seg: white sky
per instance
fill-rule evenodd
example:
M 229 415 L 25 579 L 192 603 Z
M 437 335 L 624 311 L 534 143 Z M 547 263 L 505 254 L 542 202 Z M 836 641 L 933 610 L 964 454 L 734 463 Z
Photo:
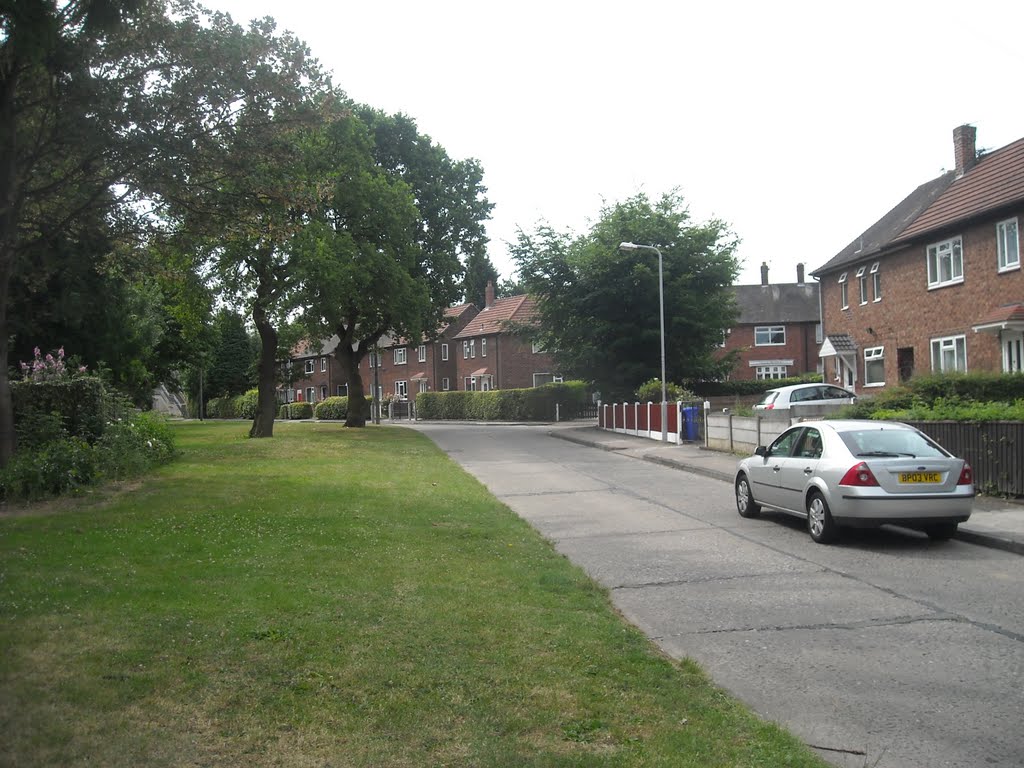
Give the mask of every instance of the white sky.
M 494 211 L 488 226 L 490 258 L 505 278 L 515 271 L 504 244 L 542 219 L 559 230 L 586 231 L 604 201 L 617 202 L 643 190 L 653 198 L 678 186 L 697 221 L 720 217 L 740 236 L 741 284 L 759 282 L 761 261 L 769 263 L 771 282 L 795 282 L 798 261 L 817 269 L 915 188 L 953 166 L 952 130 L 965 122 L 977 126 L 979 148 L 996 149 L 1024 136 L 1024 102 L 1022 98 L 1024 3 L 1014 0 L 861 0 L 857 3 L 652 0 L 618 1 L 502 0 L 205 0 L 208 7 L 229 12 L 237 23 L 268 14 L 303 39 L 349 97 L 392 113 L 403 112 L 454 158 L 478 158 Z

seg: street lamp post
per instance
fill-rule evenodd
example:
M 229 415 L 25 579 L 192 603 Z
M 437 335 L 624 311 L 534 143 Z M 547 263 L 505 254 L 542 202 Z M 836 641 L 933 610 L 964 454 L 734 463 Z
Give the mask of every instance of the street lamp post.
M 665 329 L 664 296 L 663 263 L 662 253 L 656 246 L 637 244 L 630 242 L 622 242 L 619 247 L 620 250 L 626 251 L 647 250 L 654 251 L 658 257 L 659 295 L 660 339 L 661 385 L 661 412 L 662 442 L 667 444 L 667 397 L 666 374 Z

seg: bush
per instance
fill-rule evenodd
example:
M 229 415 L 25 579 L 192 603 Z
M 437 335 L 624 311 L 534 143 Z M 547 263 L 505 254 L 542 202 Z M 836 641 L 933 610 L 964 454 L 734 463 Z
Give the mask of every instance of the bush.
M 285 417 L 292 420 L 309 419 L 313 417 L 313 407 L 311 403 L 307 402 L 294 402 L 286 406 L 287 414 Z
M 235 398 L 229 397 L 221 397 L 217 398 L 212 398 L 207 402 L 206 411 L 206 418 L 212 418 L 229 419 L 238 417 Z
M 420 393 L 416 399 L 417 415 L 420 419 L 439 420 L 545 421 L 553 420 L 555 416 L 555 405 L 559 405 L 559 414 L 561 419 L 571 419 L 578 416 L 588 396 L 586 383 L 578 381 L 548 384 L 534 388 L 502 390 L 492 390 L 484 392 L 450 391 Z
M 90 442 L 98 438 L 104 430 L 108 416 L 108 404 L 105 387 L 99 378 L 92 376 L 37 381 L 27 380 L 11 382 L 12 401 L 16 423 L 23 420 L 37 418 L 33 414 L 58 414 L 63 428 L 69 435 L 79 437 Z
M 346 420 L 348 412 L 348 397 L 344 396 L 332 396 L 320 402 L 315 406 L 314 411 L 315 418 L 325 420 Z
M 799 376 L 773 380 L 737 380 L 715 381 L 697 381 L 688 383 L 689 389 L 697 396 L 693 399 L 701 399 L 711 397 L 752 395 L 761 394 L 769 390 L 784 386 L 806 383 L 818 383 L 822 381 L 822 375 L 817 373 L 810 373 Z
M 1021 405 L 1024 401 L 1024 374 L 971 373 L 967 374 L 931 374 L 912 378 L 900 386 L 886 388 L 873 397 L 866 397 L 836 413 L 836 418 L 858 418 L 924 421 L 940 420 L 971 421 L 1022 420 Z
M 660 379 L 653 378 L 641 385 L 635 393 L 638 402 L 661 402 L 662 396 Z M 669 402 L 692 401 L 699 399 L 695 394 L 681 385 L 671 382 L 666 382 L 666 396 Z
M 249 390 L 233 399 L 233 408 L 237 418 L 249 420 L 255 419 L 259 399 L 258 390 L 254 388 Z

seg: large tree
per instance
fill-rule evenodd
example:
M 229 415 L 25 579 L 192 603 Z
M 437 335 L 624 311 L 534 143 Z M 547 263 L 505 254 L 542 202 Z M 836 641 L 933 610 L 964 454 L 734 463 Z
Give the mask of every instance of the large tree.
M 466 258 L 464 267 L 465 271 L 462 283 L 463 300 L 482 309 L 486 306 L 486 288 L 489 283 L 493 283 L 497 290 L 499 282 L 499 273 L 486 253 L 472 253 Z
M 390 116 L 368 107 L 357 107 L 358 123 L 338 123 L 320 152 L 336 172 L 332 194 L 302 238 L 308 272 L 303 281 L 305 315 L 310 334 L 333 333 L 341 338 L 335 354 L 349 382 L 348 426 L 364 426 L 368 415 L 359 364 L 385 333 L 414 340 L 434 334 L 442 322 L 444 309 L 460 297 L 461 258 L 485 252 L 486 240 L 483 224 L 493 206 L 485 199 L 480 166 L 475 160 L 453 161 L 443 148 L 418 132 L 415 122 L 404 115 Z M 361 125 L 369 130 L 369 141 L 362 145 L 359 132 Z
M 553 352 L 566 373 L 594 382 L 607 397 L 629 396 L 643 381 L 660 377 L 659 274 L 657 253 L 647 250 L 624 252 L 619 243 L 632 242 L 658 247 L 663 257 L 667 379 L 680 382 L 718 374 L 719 368 L 713 353 L 725 329 L 734 323 L 736 312 L 730 287 L 739 270 L 734 254 L 736 241 L 723 221 L 693 222 L 681 196 L 673 191 L 652 202 L 643 192 L 621 203 L 605 206 L 588 234 L 576 237 L 541 225 L 533 233 L 521 232 L 512 250 L 525 289 L 537 299 L 540 326 L 536 336 Z

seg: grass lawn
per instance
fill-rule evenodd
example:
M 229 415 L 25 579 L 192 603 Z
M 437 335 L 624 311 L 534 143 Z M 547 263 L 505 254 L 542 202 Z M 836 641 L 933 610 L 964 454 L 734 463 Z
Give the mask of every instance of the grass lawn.
M 419 433 L 394 426 L 349 430 L 337 424 L 277 423 L 273 440 L 249 440 L 245 423 L 175 424 L 181 457 L 136 485 L 0 515 L 0 766 L 823 766 L 799 741 L 755 716 L 711 684 L 695 665 L 670 661 L 614 612 L 605 593 Z

